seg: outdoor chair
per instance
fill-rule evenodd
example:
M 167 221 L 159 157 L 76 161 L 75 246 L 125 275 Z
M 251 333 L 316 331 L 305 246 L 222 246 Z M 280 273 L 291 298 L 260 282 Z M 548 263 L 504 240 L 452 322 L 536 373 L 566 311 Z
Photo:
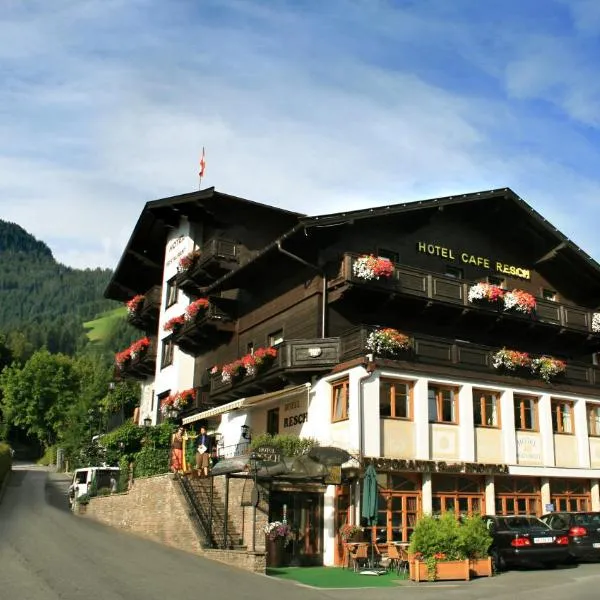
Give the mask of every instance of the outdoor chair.
M 407 548 L 399 547 L 398 550 L 400 556 L 398 568 L 398 575 L 400 572 L 407 573 L 410 561 L 409 553 Z
M 349 552 L 349 556 L 353 571 L 357 572 L 364 565 L 368 562 L 369 558 L 369 545 L 364 543 L 357 544 L 353 544 L 348 547 Z
M 388 566 L 388 570 L 395 570 L 398 575 L 400 571 L 401 557 L 398 546 L 395 544 L 390 543 L 388 546 L 388 555 L 389 561 Z

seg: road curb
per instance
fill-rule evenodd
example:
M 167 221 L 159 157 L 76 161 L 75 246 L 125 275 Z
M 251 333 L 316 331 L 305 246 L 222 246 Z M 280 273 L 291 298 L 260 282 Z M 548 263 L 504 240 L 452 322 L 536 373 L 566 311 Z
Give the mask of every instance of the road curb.
M 6 475 L 1 486 L 0 487 L 0 503 L 1 503 L 7 486 L 11 476 L 12 470 L 9 470 Z

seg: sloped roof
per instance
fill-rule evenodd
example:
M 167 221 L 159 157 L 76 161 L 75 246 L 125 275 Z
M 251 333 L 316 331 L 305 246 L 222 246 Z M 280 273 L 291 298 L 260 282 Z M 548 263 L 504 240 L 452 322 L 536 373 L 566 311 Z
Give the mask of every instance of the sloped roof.
M 177 226 L 182 215 L 194 220 L 200 220 L 208 216 L 223 220 L 231 219 L 234 214 L 249 211 L 260 214 L 264 220 L 279 219 L 283 224 L 283 230 L 296 224 L 304 215 L 220 192 L 213 187 L 198 191 L 150 201 L 145 204 L 113 275 L 105 291 L 105 297 L 123 302 L 138 293 L 143 293 L 154 285 L 161 283 L 166 241 L 169 229 Z
M 364 219 L 379 218 L 404 213 L 449 207 L 470 203 L 486 208 L 485 203 L 494 200 L 506 201 L 515 208 L 515 214 L 525 218 L 516 218 L 510 223 L 513 229 L 525 235 L 533 235 L 542 236 L 546 250 L 538 262 L 556 259 L 565 261 L 576 268 L 572 273 L 574 285 L 586 286 L 586 296 L 590 302 L 600 304 L 600 264 L 555 227 L 510 188 L 497 189 L 444 197 L 386 205 L 371 208 L 340 212 L 300 218 L 298 224 L 268 246 L 250 261 L 223 277 L 212 285 L 211 289 L 217 289 L 225 283 L 230 286 L 241 278 L 250 276 L 253 265 L 258 265 L 276 252 L 283 242 L 289 243 L 298 238 L 300 233 L 313 229 L 328 228 L 354 223 Z

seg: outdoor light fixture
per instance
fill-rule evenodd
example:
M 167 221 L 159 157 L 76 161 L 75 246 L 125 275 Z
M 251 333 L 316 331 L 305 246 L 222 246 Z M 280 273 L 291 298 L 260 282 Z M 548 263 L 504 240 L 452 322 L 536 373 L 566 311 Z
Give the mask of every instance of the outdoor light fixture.
M 152 423 L 152 419 L 150 417 L 146 417 L 145 419 L 144 417 L 143 423 L 145 427 L 150 427 Z
M 245 424 L 241 426 L 241 436 L 243 439 L 250 440 L 251 438 L 250 432 L 250 428 L 249 426 Z

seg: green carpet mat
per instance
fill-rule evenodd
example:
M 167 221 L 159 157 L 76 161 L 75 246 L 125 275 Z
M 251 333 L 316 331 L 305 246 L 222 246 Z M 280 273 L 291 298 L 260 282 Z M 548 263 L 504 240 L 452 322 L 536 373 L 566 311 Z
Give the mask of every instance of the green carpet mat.
M 396 587 L 408 578 L 405 574 L 398 575 L 394 572 L 378 576 L 364 575 L 345 569 L 333 567 L 284 567 L 280 568 L 267 568 L 267 575 L 319 588 L 361 588 L 384 587 Z

